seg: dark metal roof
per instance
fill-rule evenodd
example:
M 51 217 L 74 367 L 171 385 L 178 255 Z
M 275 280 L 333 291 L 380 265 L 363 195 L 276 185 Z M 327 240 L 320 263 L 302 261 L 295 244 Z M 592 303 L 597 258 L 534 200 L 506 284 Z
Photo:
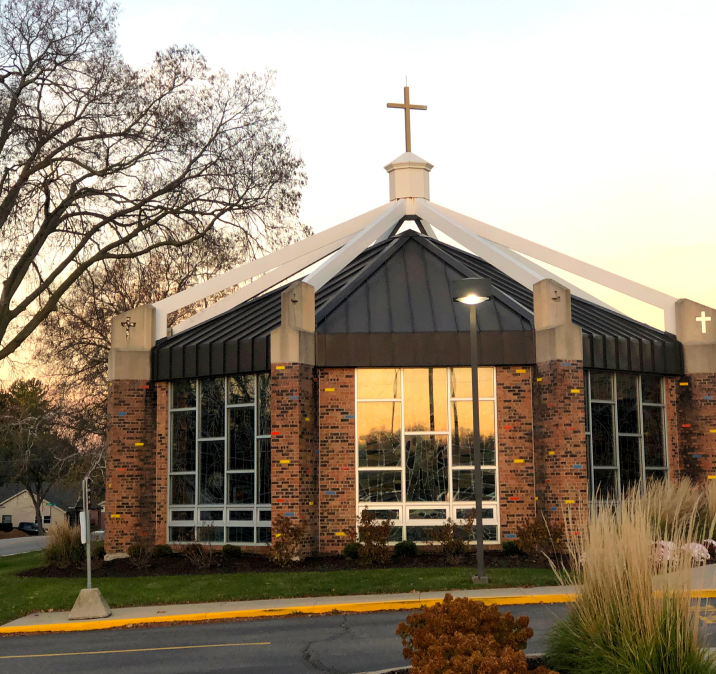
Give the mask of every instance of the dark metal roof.
M 453 279 L 475 276 L 490 278 L 496 291 L 496 299 L 477 308 L 482 362 L 487 365 L 534 364 L 533 293 L 479 257 L 410 231 L 378 243 L 363 252 L 316 293 L 317 365 L 333 367 L 428 366 L 469 365 L 469 325 L 467 309 L 451 301 L 450 284 Z M 154 380 L 166 380 L 269 370 L 270 366 L 270 332 L 280 326 L 280 295 L 285 285 L 176 335 L 160 340 L 152 351 Z M 675 337 L 574 296 L 572 300 L 572 320 L 584 330 L 584 367 L 678 374 L 683 372 L 682 349 Z

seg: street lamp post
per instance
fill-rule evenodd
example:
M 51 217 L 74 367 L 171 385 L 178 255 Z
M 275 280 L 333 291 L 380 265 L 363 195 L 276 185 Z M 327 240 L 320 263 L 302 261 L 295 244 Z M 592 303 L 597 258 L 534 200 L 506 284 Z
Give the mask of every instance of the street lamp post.
M 493 292 L 490 281 L 486 279 L 474 278 L 467 278 L 453 281 L 452 286 L 452 295 L 453 301 L 469 305 L 470 319 L 470 332 L 473 412 L 473 446 L 474 476 L 476 547 L 477 573 L 472 579 L 474 584 L 486 584 L 488 580 L 484 567 L 483 521 L 482 514 L 482 479 L 479 416 L 479 395 L 478 374 L 479 356 L 478 352 L 476 306 L 492 299 Z

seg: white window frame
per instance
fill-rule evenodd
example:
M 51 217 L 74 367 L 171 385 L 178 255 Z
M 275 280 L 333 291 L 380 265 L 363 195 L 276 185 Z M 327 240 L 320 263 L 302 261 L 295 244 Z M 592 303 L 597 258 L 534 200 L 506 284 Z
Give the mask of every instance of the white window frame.
M 271 528 L 271 504 L 257 504 L 259 492 L 259 440 L 271 439 L 270 430 L 268 434 L 259 435 L 260 413 L 258 378 L 262 373 L 242 373 L 223 377 L 224 393 L 224 437 L 201 438 L 200 400 L 202 381 L 221 377 L 210 377 L 195 379 L 196 397 L 194 407 L 177 408 L 173 407 L 173 395 L 174 383 L 170 383 L 168 394 L 168 443 L 167 524 L 166 538 L 169 545 L 187 545 L 193 543 L 202 543 L 220 545 L 227 543 L 243 547 L 265 546 L 266 542 L 259 542 L 259 528 Z M 230 409 L 254 407 L 254 469 L 229 470 L 229 413 Z M 224 441 L 224 500 L 222 504 L 202 504 L 198 503 L 200 496 L 201 442 Z M 172 471 L 173 412 L 195 411 L 195 471 Z M 228 504 L 229 477 L 231 474 L 254 473 L 254 504 Z M 253 403 L 229 404 L 229 376 L 253 376 Z M 172 477 L 181 475 L 194 476 L 194 504 L 171 505 Z M 254 528 L 254 542 L 229 541 L 227 528 L 240 527 Z M 198 541 L 198 529 L 207 526 L 214 526 L 223 530 L 222 539 L 215 541 Z M 171 541 L 171 527 L 184 528 L 194 528 L 194 541 Z M 201 520 L 201 512 L 222 511 L 222 518 L 218 520 Z M 193 520 L 172 520 L 173 513 L 178 511 L 192 512 Z M 251 512 L 251 520 L 230 520 L 231 512 Z M 262 519 L 262 513 L 268 513 L 268 519 Z
M 359 368 L 363 369 L 383 369 L 400 370 L 400 398 L 360 398 L 358 388 L 358 369 L 354 371 L 355 391 L 354 407 L 355 411 L 354 439 L 355 443 L 355 459 L 356 511 L 358 515 L 364 510 L 398 510 L 399 517 L 395 519 L 393 526 L 402 528 L 402 540 L 407 540 L 407 526 L 440 526 L 446 523 L 448 518 L 458 524 L 464 524 L 465 520 L 457 517 L 457 510 L 474 509 L 475 501 L 453 501 L 452 426 L 451 404 L 455 401 L 472 402 L 472 398 L 453 398 L 450 394 L 451 371 L 455 369 L 470 369 L 462 368 L 437 367 L 432 370 L 447 370 L 446 396 L 448 420 L 447 431 L 428 432 L 424 431 L 405 432 L 405 396 L 404 371 L 410 369 L 430 369 L 428 368 Z M 442 502 L 406 502 L 406 471 L 405 436 L 429 435 L 447 436 L 448 444 L 448 499 Z M 401 402 L 401 460 L 399 466 L 383 466 L 359 467 L 359 441 L 358 434 L 359 404 L 367 402 Z M 359 479 L 361 472 L 399 470 L 402 476 L 401 483 L 401 501 L 372 503 L 360 501 Z M 480 396 L 479 402 L 492 402 L 494 413 L 495 443 L 495 465 L 483 465 L 483 470 L 495 471 L 495 501 L 483 501 L 483 509 L 493 509 L 493 517 L 483 519 L 483 526 L 496 526 L 496 540 L 484 540 L 485 545 L 500 545 L 501 539 L 500 516 L 499 443 L 496 367 L 488 367 L 492 372 L 492 397 Z M 440 509 L 446 511 L 446 517 L 439 519 L 410 519 L 409 512 L 418 509 Z M 456 470 L 474 471 L 474 466 L 455 467 Z M 429 545 L 429 542 L 418 541 L 417 545 Z M 485 370 L 488 366 L 479 368 Z

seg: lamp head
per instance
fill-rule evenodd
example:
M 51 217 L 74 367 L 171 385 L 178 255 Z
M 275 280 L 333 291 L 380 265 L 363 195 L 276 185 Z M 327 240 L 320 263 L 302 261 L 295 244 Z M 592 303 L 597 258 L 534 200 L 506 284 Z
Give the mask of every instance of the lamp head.
M 492 287 L 491 283 L 488 279 L 480 278 L 467 278 L 452 281 L 452 297 L 453 301 L 471 305 L 477 305 L 492 299 L 494 293 Z

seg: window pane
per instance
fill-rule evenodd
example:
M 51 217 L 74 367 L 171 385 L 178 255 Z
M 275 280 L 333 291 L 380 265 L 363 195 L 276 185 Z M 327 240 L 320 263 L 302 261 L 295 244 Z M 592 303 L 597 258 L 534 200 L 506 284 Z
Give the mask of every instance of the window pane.
M 270 373 L 263 373 L 258 375 L 257 382 L 259 401 L 258 418 L 259 424 L 258 435 L 270 435 L 271 431 L 271 411 L 270 388 Z
M 600 499 L 611 499 L 616 497 L 616 469 L 594 469 L 594 483 L 592 492 L 593 498 Z
M 426 519 L 446 519 L 447 515 L 445 509 L 409 509 L 409 519 L 417 519 L 421 520 Z
M 269 511 L 260 511 L 259 514 L 259 521 L 271 521 L 271 512 Z
M 254 514 L 252 510 L 246 511 L 231 511 L 229 514 L 229 520 L 234 521 L 253 521 Z
M 171 476 L 171 494 L 170 505 L 194 505 L 195 501 L 195 475 L 181 475 L 179 476 Z
M 187 408 L 196 406 L 196 380 L 183 380 L 172 383 L 172 408 Z
M 192 410 L 181 412 L 172 412 L 171 468 L 172 472 L 193 472 L 196 468 L 196 412 Z
M 171 513 L 171 521 L 194 521 L 194 510 L 172 510 Z
M 406 369 L 403 374 L 405 390 L 404 398 L 405 410 L 405 431 L 447 431 L 447 370 L 440 368 L 425 368 L 423 369 Z
M 218 437 L 224 437 L 224 420 L 225 416 L 224 397 L 224 378 L 201 380 L 200 386 L 201 406 L 200 410 L 201 416 L 200 428 L 201 426 L 201 437 L 205 438 Z
M 258 543 L 271 543 L 271 527 L 259 527 L 258 530 Z
M 203 509 L 200 513 L 200 521 L 223 521 L 224 510 L 212 510 L 208 511 Z
M 224 503 L 224 440 L 220 441 L 209 441 L 201 442 L 199 447 L 200 455 L 200 504 L 215 504 Z
M 591 400 L 613 400 L 612 375 L 611 373 L 607 373 L 594 371 L 590 371 L 591 389 Z
M 472 460 L 473 448 L 473 401 L 458 401 L 451 404 L 452 444 L 452 456 L 453 466 L 474 465 Z M 495 412 L 494 403 L 490 401 L 481 401 L 479 405 L 481 446 L 481 459 L 482 465 L 495 465 Z
M 228 477 L 229 486 L 228 501 L 231 504 L 254 504 L 254 473 L 242 473 L 240 474 L 229 474 Z
M 252 470 L 254 466 L 254 407 L 242 407 L 229 409 L 229 470 Z
M 359 500 L 362 502 L 391 502 L 400 501 L 402 497 L 401 490 L 402 486 L 401 471 L 361 471 L 359 474 Z
M 224 543 L 224 526 L 217 526 L 207 525 L 205 526 L 201 526 L 197 528 L 197 537 L 199 541 L 210 543 Z
M 434 526 L 406 526 L 406 534 L 407 540 L 418 542 L 437 541 L 437 535 L 439 532 L 440 527 Z
M 667 474 L 666 470 L 660 470 L 646 470 L 646 481 L 649 482 L 657 480 L 663 481 L 667 479 Z
M 593 466 L 615 466 L 614 446 L 613 413 L 614 408 L 613 404 L 601 403 L 592 403 L 592 436 Z
M 641 380 L 642 398 L 642 402 L 649 403 L 662 403 L 662 396 L 661 377 L 658 375 L 642 375 Z
M 487 525 L 483 527 L 483 541 L 497 541 L 497 525 Z
M 169 527 L 169 540 L 174 543 L 194 541 L 194 526 L 190 527 Z
M 456 398 L 472 398 L 472 372 L 471 368 L 454 368 L 451 370 L 450 393 L 451 397 Z M 478 368 L 478 388 L 479 398 L 489 398 L 494 397 L 494 368 Z
M 659 407 L 644 406 L 643 409 L 645 466 L 648 468 L 665 468 L 663 428 L 662 418 L 663 408 Z
M 619 452 L 621 489 L 623 491 L 636 484 L 640 481 L 641 475 L 641 469 L 639 457 L 639 437 L 625 437 L 623 436 L 619 438 Z
M 448 436 L 421 435 L 419 436 L 406 436 L 405 441 L 406 469 L 406 501 L 410 502 L 423 501 L 443 501 L 447 500 L 448 484 Z
M 258 490 L 259 490 L 257 502 L 261 504 L 271 504 L 271 442 L 270 438 L 263 438 L 258 440 L 258 459 L 259 463 L 258 470 Z
M 456 501 L 475 501 L 474 482 L 474 470 L 453 470 L 453 499 Z M 482 474 L 483 490 L 483 501 L 496 501 L 496 491 L 495 470 L 483 470 Z
M 399 510 L 395 509 L 382 509 L 380 510 L 373 510 L 371 511 L 377 519 L 382 520 L 395 520 L 399 519 Z
M 617 407 L 618 429 L 618 433 L 639 433 L 638 407 L 637 392 L 637 378 L 635 375 L 617 374 Z
M 397 402 L 360 402 L 358 406 L 358 438 L 359 466 L 363 467 L 382 466 L 399 466 L 401 461 L 401 404 Z
M 400 398 L 401 393 L 400 386 L 400 369 L 359 369 L 356 371 L 357 385 L 357 395 L 359 399 L 391 399 Z
M 254 399 L 255 376 L 252 374 L 250 375 L 237 375 L 229 377 L 228 382 L 229 404 L 239 404 L 252 403 Z
M 254 543 L 254 527 L 227 527 L 227 542 L 232 543 Z
M 462 519 L 475 518 L 476 513 L 476 509 L 474 508 L 458 508 L 456 511 L 456 519 Z M 482 508 L 482 519 L 493 519 L 495 515 L 494 514 L 494 508 Z

